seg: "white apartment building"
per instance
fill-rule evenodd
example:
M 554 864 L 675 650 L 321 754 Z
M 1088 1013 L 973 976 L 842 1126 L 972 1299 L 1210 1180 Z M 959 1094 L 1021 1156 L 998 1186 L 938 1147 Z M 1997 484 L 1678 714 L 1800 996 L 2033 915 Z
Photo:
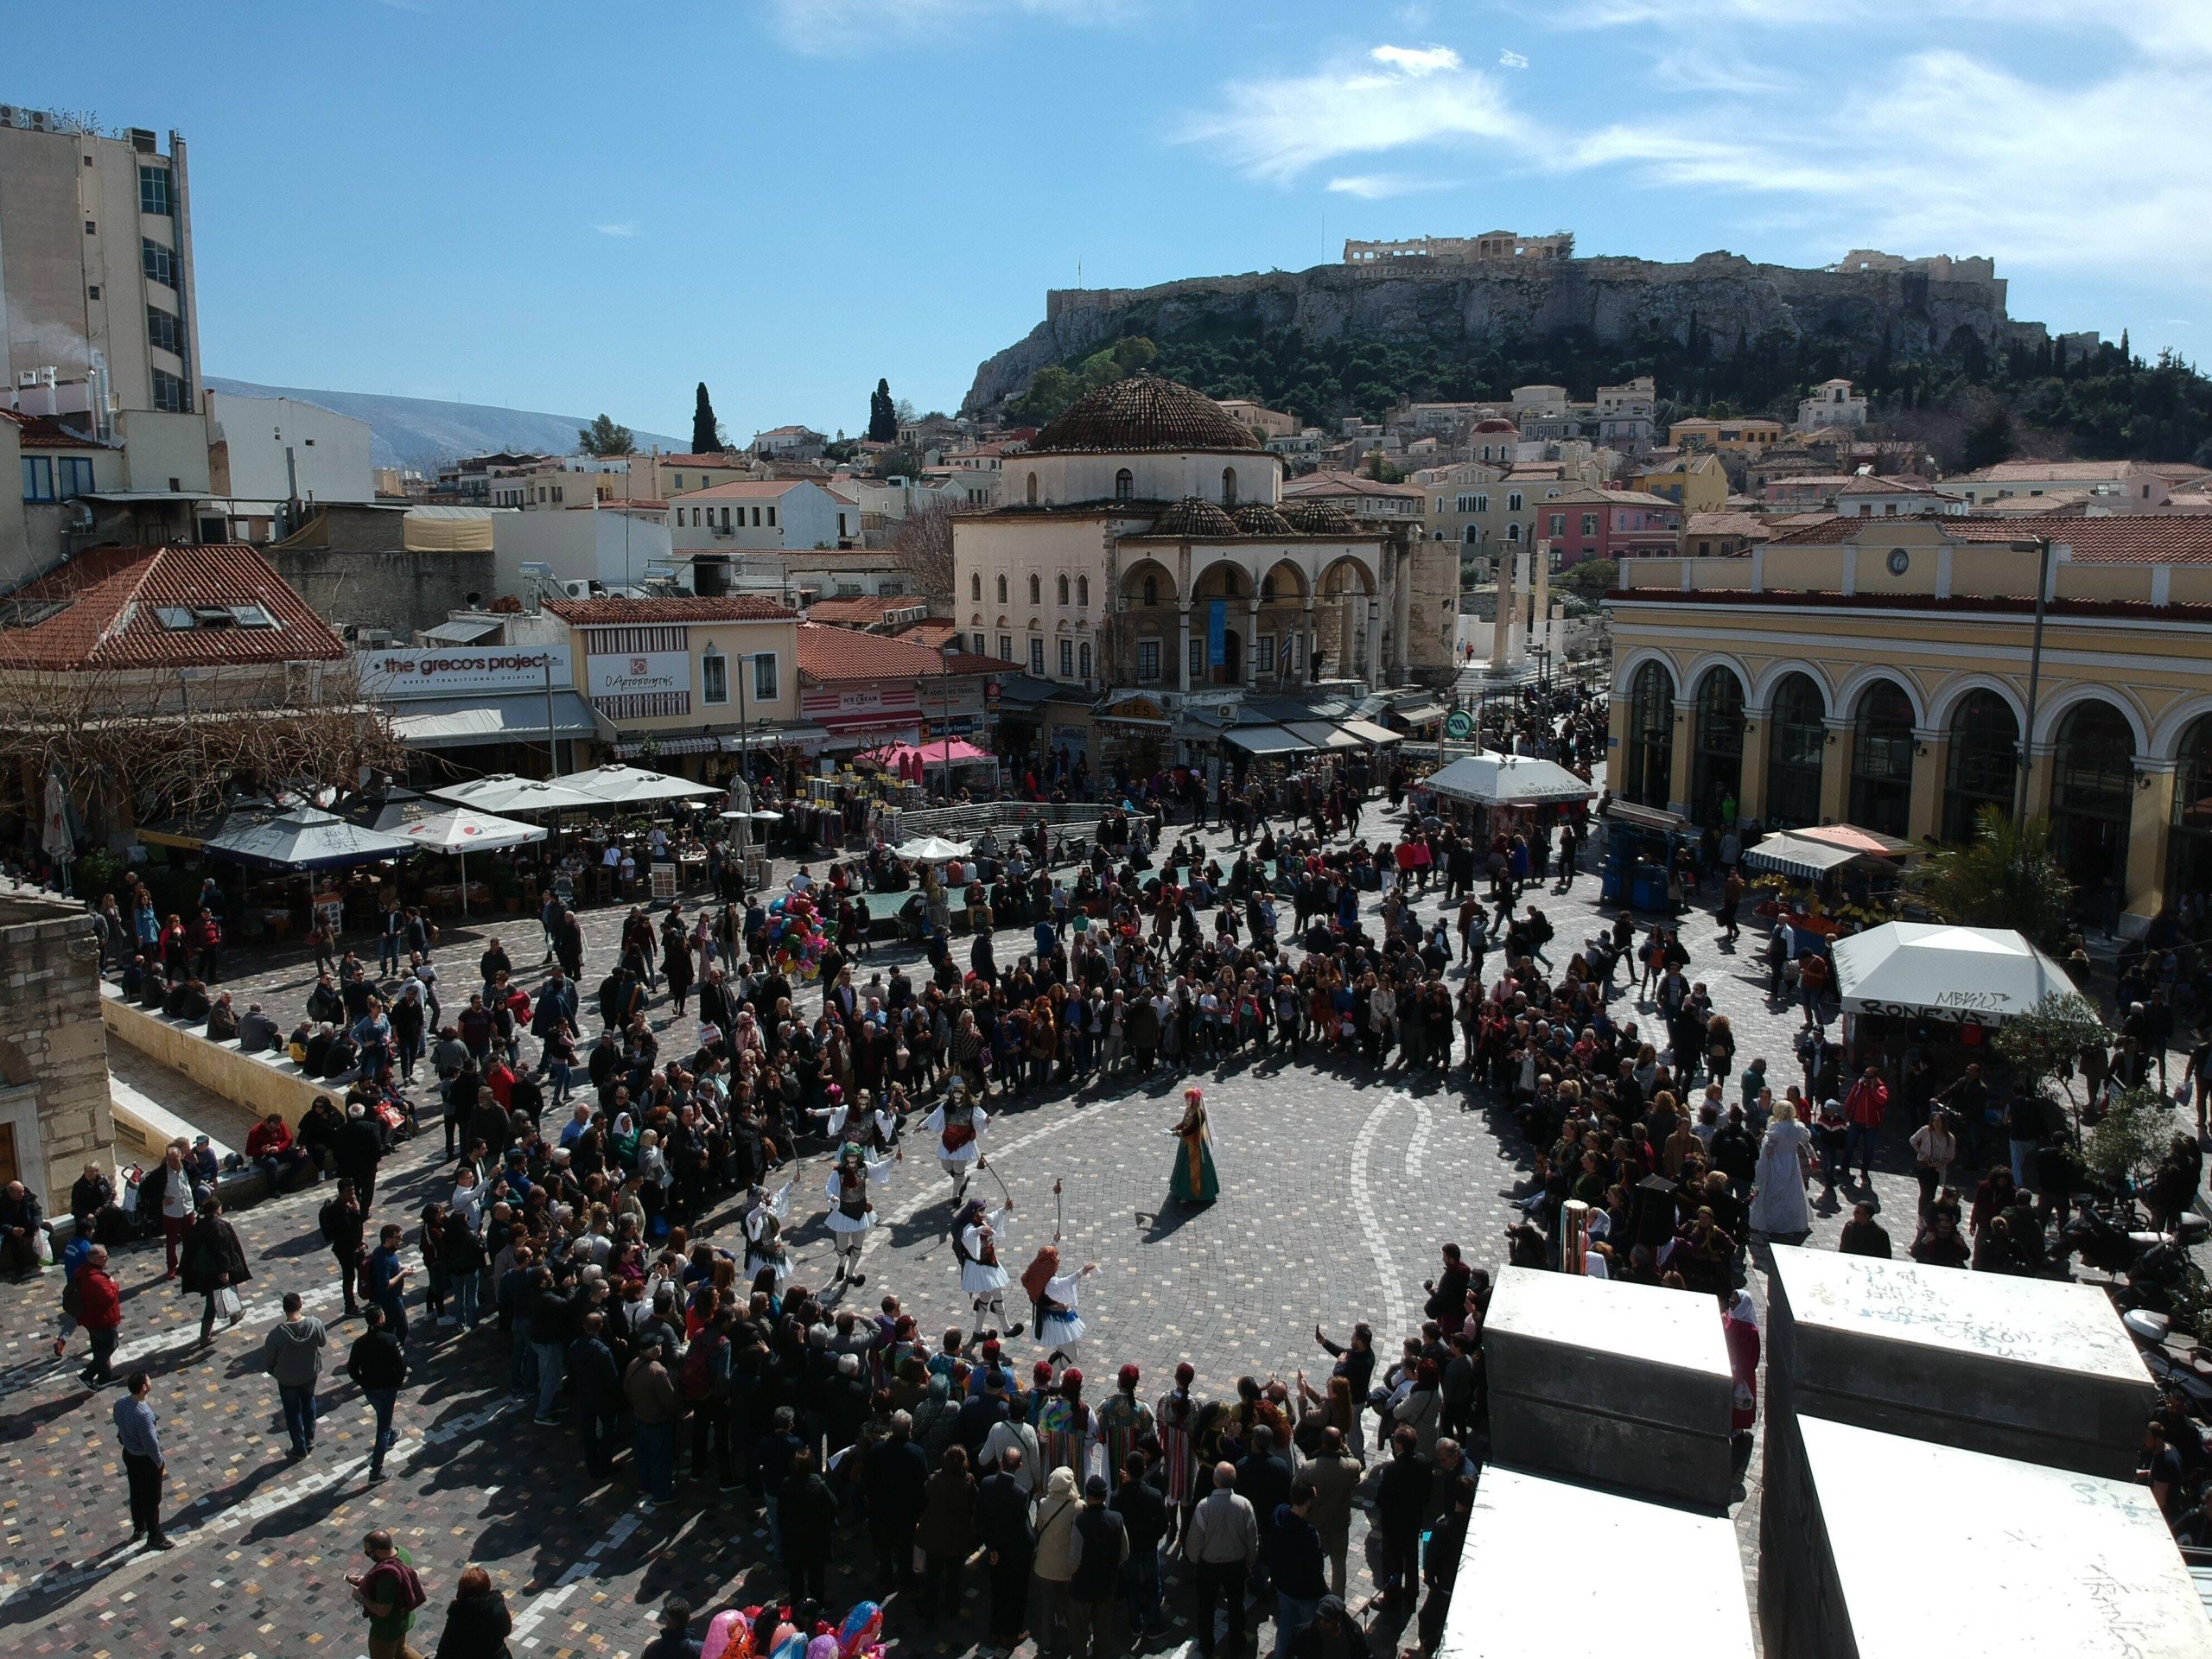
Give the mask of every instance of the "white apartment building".
M 2125 460 L 2101 461 L 2019 461 L 2005 462 L 1945 481 L 1946 490 L 1963 496 L 1971 506 L 2069 493 L 2086 496 L 2090 512 L 2142 513 L 2166 505 L 2172 481 L 2160 473 Z
M 1798 431 L 1809 433 L 1830 428 L 1863 429 L 1868 418 L 1868 398 L 1855 391 L 1853 381 L 1838 377 L 1819 384 L 1808 397 L 1801 400 L 1795 425 Z
M 669 503 L 674 545 L 679 550 L 791 551 L 819 548 L 836 549 L 858 538 L 861 530 L 861 506 L 851 496 L 810 480 L 737 480 L 686 493 Z

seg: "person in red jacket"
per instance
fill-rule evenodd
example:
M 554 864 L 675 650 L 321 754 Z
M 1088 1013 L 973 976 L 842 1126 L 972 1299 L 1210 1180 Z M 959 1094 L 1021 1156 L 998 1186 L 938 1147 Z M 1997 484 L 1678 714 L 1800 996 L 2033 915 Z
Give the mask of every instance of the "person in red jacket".
M 311 1154 L 297 1145 L 290 1129 L 280 1115 L 271 1113 L 249 1132 L 245 1150 L 248 1160 L 259 1166 L 266 1177 L 271 1197 L 282 1191 L 283 1177 L 287 1172 L 312 1165 Z
M 1845 1102 L 1847 1128 L 1844 1161 L 1847 1170 L 1856 1159 L 1862 1184 L 1871 1185 L 1871 1162 L 1890 1099 L 1890 1090 L 1876 1067 L 1869 1066 L 1849 1090 Z
M 79 1376 L 88 1387 L 98 1388 L 111 1379 L 110 1362 L 118 1343 L 121 1313 L 118 1288 L 107 1272 L 108 1253 L 104 1247 L 95 1246 L 70 1287 L 74 1305 L 73 1318 L 86 1329 L 92 1345 L 92 1362 Z

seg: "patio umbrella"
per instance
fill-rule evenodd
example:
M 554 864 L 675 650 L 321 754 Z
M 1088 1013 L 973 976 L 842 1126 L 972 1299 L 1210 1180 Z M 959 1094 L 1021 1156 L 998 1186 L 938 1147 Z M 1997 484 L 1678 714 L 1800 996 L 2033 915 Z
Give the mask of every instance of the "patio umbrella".
M 894 847 L 893 850 L 895 855 L 909 861 L 935 863 L 968 855 L 970 849 L 969 843 L 953 842 L 932 836 L 925 835 Z
M 496 774 L 432 790 L 429 794 L 485 813 L 505 817 L 535 811 L 597 809 L 608 804 L 604 798 L 569 786 L 569 779 L 545 781 L 528 779 L 508 774 Z
M 263 868 L 307 870 L 339 868 L 404 855 L 415 850 L 416 843 L 400 836 L 365 828 L 316 808 L 300 807 L 259 823 L 233 824 L 205 842 L 202 850 L 215 857 Z
M 566 776 L 560 779 L 563 785 L 582 792 L 604 804 L 626 804 L 666 800 L 703 798 L 722 792 L 720 785 L 700 784 L 645 768 L 613 764 Z
M 461 868 L 461 916 L 467 916 L 467 887 L 465 855 L 469 849 L 490 849 L 545 839 L 548 832 L 543 827 L 524 823 L 456 806 L 413 822 L 397 833 L 419 847 L 458 854 Z
M 2027 1011 L 2050 995 L 2073 993 L 2076 988 L 2063 966 L 2015 931 L 1896 921 L 1835 942 L 1832 951 L 1838 989 L 1846 1012 L 1936 1018 L 1987 1027 Z

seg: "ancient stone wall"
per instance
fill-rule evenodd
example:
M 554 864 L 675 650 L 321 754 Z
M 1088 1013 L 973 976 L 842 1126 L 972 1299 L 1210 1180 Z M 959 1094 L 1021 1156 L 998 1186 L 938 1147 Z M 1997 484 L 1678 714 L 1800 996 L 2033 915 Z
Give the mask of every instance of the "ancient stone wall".
M 79 906 L 26 890 L 0 888 L 0 1123 L 12 1138 L 20 1177 L 39 1194 L 49 1216 L 66 1213 L 69 1188 L 86 1162 L 108 1163 L 114 1139 L 108 1092 L 105 1041 L 92 917 Z

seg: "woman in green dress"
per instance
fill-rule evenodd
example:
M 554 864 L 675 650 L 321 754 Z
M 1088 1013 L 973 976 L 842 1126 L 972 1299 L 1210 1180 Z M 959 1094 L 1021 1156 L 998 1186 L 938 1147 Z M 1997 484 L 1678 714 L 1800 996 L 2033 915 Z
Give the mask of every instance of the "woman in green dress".
M 1218 1198 L 1219 1184 L 1211 1154 L 1202 1091 L 1194 1086 L 1185 1091 L 1185 1108 L 1180 1122 L 1170 1132 L 1179 1139 L 1179 1147 L 1171 1181 L 1170 1195 L 1174 1199 L 1196 1205 L 1208 1205 Z

